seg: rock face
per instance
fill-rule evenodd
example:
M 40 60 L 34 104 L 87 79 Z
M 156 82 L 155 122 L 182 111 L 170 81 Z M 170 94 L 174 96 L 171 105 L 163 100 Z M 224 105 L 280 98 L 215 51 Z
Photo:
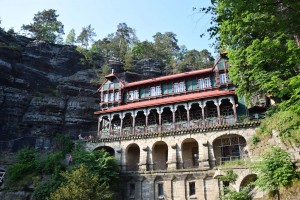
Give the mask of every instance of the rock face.
M 37 41 L 21 36 L 12 36 L 0 30 L 0 141 L 7 141 L 20 138 L 36 136 L 37 138 L 44 137 L 50 137 L 57 133 L 64 133 L 69 134 L 75 137 L 80 133 L 84 135 L 97 130 L 97 121 L 93 113 L 98 109 L 97 94 L 95 94 L 98 85 L 92 85 L 92 80 L 97 81 L 95 70 L 87 67 L 80 64 L 81 55 L 76 50 L 76 46 L 69 46 L 45 43 L 47 42 Z M 2 142 L 0 145 L 0 150 L 5 150 L 15 144 Z

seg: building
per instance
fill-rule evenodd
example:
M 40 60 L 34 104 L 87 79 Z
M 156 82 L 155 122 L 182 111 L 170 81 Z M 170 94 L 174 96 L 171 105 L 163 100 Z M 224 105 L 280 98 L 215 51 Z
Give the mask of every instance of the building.
M 215 167 L 226 161 L 239 159 L 250 156 L 247 150 L 247 144 L 257 125 L 257 121 L 247 122 L 243 121 L 248 112 L 243 99 L 235 95 L 235 87 L 230 81 L 227 74 L 229 66 L 227 56 L 223 54 L 212 68 L 205 69 L 144 80 L 125 84 L 114 72 L 106 76 L 106 80 L 98 90 L 101 99 L 100 110 L 94 113 L 98 116 L 98 140 L 88 145 L 91 150 L 104 149 L 117 158 L 119 162 L 122 179 L 122 199 L 175 199 L 179 200 L 186 199 L 216 199 L 220 194 L 221 183 L 216 178 L 216 172 Z M 242 187 L 241 182 L 245 183 L 243 177 L 239 177 L 239 181 L 236 186 L 237 190 Z M 242 172 L 244 178 L 251 175 L 248 171 Z

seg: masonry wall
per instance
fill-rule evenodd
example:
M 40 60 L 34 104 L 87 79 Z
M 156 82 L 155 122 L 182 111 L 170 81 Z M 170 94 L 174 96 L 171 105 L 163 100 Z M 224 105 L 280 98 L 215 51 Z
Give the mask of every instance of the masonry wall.
M 214 168 L 216 162 L 214 149 L 212 145 L 214 140 L 221 136 L 228 135 L 238 135 L 244 137 L 248 144 L 251 137 L 255 132 L 255 127 L 244 128 L 224 130 L 219 130 L 203 132 L 196 130 L 187 134 L 184 132 L 175 133 L 178 135 L 152 136 L 124 138 L 117 140 L 112 140 L 100 143 L 87 143 L 87 148 L 93 150 L 102 146 L 107 146 L 115 149 L 115 155 L 120 165 L 122 182 L 121 187 L 122 195 L 122 199 L 148 200 L 165 199 L 180 200 L 187 199 L 210 200 L 214 200 L 219 197 L 220 192 L 218 179 L 216 179 L 216 172 Z M 127 161 L 132 159 L 126 159 L 128 147 L 135 143 L 140 149 L 140 156 L 138 170 L 129 172 L 126 168 L 128 165 Z M 185 150 L 194 147 L 198 143 L 198 157 L 199 167 L 189 168 L 184 168 L 182 161 L 189 158 Z M 167 170 L 154 170 L 153 165 L 153 155 L 163 160 L 165 151 L 167 146 Z M 191 141 L 191 139 L 198 141 L 191 146 L 185 146 L 182 150 L 182 144 L 186 141 Z M 158 197 L 158 184 L 163 184 L 163 195 Z M 190 183 L 195 185 L 195 194 L 190 195 Z M 134 184 L 134 196 L 130 195 L 130 184 Z M 157 146 L 165 143 L 166 147 Z M 247 144 L 245 148 L 247 150 L 248 146 Z M 153 152 L 154 149 L 158 151 Z

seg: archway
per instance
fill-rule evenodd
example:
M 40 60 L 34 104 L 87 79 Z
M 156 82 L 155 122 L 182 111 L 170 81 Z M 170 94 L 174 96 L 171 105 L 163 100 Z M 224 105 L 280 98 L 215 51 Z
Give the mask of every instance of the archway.
M 214 102 L 214 101 L 210 100 L 212 101 L 207 101 L 204 109 L 205 111 L 205 126 L 208 127 L 218 125 L 218 114 L 217 107 Z
M 253 190 L 254 188 L 253 181 L 254 183 L 257 179 L 257 175 L 255 174 L 250 174 L 246 176 L 245 176 L 241 182 L 240 184 L 239 191 L 243 190 L 242 189 L 247 187 L 249 192 Z
M 185 139 L 182 143 L 182 148 L 181 146 L 183 164 L 183 168 L 187 169 L 188 168 L 195 168 L 199 166 L 199 161 L 198 163 L 199 155 L 198 156 L 199 148 L 198 143 L 195 139 L 191 138 L 187 138 L 189 139 Z
M 138 171 L 139 168 L 138 165 L 140 161 L 140 149 L 138 145 L 134 143 L 127 147 L 126 155 L 126 159 L 127 171 Z
M 147 132 L 158 132 L 159 116 L 158 111 L 157 113 L 157 109 L 151 109 L 148 115 L 148 125 L 147 129 L 148 128 Z
M 202 110 L 200 106 L 199 107 L 199 103 L 192 103 L 190 111 L 190 127 L 193 128 L 201 127 L 202 125 L 202 121 L 203 117 L 202 114 Z
M 108 146 L 101 146 L 96 148 L 92 151 L 102 150 L 107 151 L 105 152 L 109 153 L 109 155 L 114 157 L 115 155 L 115 151 L 112 147 Z
M 162 113 L 161 118 L 162 130 L 165 131 L 172 130 L 173 128 L 173 114 L 170 107 L 164 107 Z
M 227 97 L 226 99 L 222 99 L 221 101 L 220 108 L 220 112 L 222 120 L 221 121 L 222 124 L 231 124 L 235 122 L 233 107 L 233 105 Z
M 222 164 L 227 161 L 230 161 L 239 159 L 243 158 L 244 154 L 244 148 L 247 144 L 245 138 L 239 135 L 235 134 L 232 134 L 228 135 L 223 135 L 217 138 L 213 141 L 213 145 L 214 155 L 216 160 L 216 164 L 218 165 Z
M 175 125 L 175 129 L 178 130 L 187 129 L 188 125 L 187 127 L 187 110 L 186 110 L 184 105 L 179 105 L 176 110 L 175 113 L 175 121 L 176 121 Z
M 167 168 L 167 163 L 166 165 L 168 158 L 168 147 L 166 143 L 162 141 L 161 141 L 154 143 L 152 150 L 153 162 L 153 166 L 154 170 L 166 170 Z
M 113 136 L 118 136 L 120 135 L 120 131 L 122 127 L 120 127 L 121 123 L 121 121 L 120 114 L 117 114 L 113 115 L 113 117 L 111 123 L 111 131 L 110 135 Z
M 145 111 L 138 111 L 135 119 L 135 134 L 140 134 L 145 133 L 145 129 L 146 119 L 144 112 Z
M 132 113 L 126 113 L 123 120 L 123 127 L 122 132 L 123 130 L 123 135 L 131 135 L 132 133 L 132 125 L 133 121 L 132 117 Z

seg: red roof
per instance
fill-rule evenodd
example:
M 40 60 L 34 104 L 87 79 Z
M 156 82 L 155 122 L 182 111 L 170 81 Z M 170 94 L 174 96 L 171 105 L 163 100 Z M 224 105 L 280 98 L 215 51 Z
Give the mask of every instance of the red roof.
M 143 108 L 154 106 L 157 106 L 167 104 L 182 102 L 194 100 L 207 98 L 210 97 L 221 96 L 233 94 L 236 92 L 233 90 L 213 90 L 215 91 L 210 91 L 193 93 L 184 95 L 180 95 L 171 97 L 162 98 L 150 100 L 145 100 L 140 102 L 125 104 L 127 105 L 123 105 L 116 107 L 110 108 L 106 110 L 93 112 L 95 113 L 93 114 L 98 114 L 109 113 L 126 110 L 138 109 Z
M 208 68 L 206 69 L 196 70 L 194 71 L 182 73 L 176 74 L 155 78 L 139 81 L 134 82 L 126 84 L 124 87 L 125 88 L 126 88 L 139 85 L 151 83 L 167 80 L 172 79 L 184 77 L 188 76 L 201 74 L 211 72 L 213 68 Z

